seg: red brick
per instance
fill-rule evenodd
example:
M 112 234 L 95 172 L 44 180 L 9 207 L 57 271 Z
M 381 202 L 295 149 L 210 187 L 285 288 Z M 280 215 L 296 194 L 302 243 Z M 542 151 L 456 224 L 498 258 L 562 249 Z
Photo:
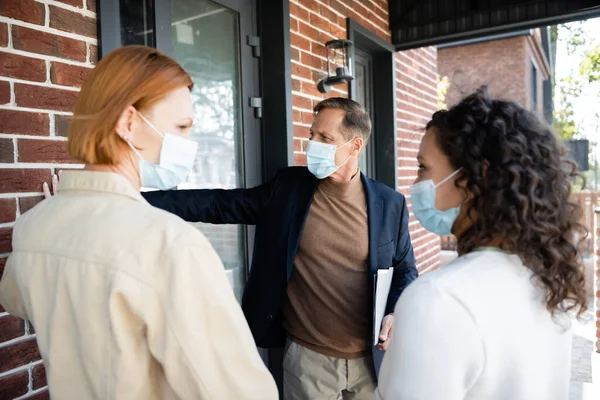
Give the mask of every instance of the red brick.
M 292 74 L 298 77 L 306 79 L 312 79 L 312 73 L 310 69 L 305 66 L 302 65 L 297 63 L 292 63 Z
M 324 31 L 329 31 L 329 30 L 331 23 L 324 18 L 316 14 L 311 13 L 310 16 L 310 23 L 311 25 L 320 29 Z
M 309 99 L 305 97 L 294 95 L 292 100 L 293 106 L 294 107 L 303 109 L 308 110 L 312 110 L 312 101 Z
M 42 184 L 45 182 L 49 182 L 51 178 L 51 174 L 49 169 L 0 169 L 0 193 L 13 193 L 42 192 Z
M 13 45 L 15 49 L 46 55 L 54 56 L 79 61 L 85 61 L 87 56 L 87 46 L 85 42 L 48 33 L 36 30 L 18 26 L 12 26 L 13 41 Z
M 292 90 L 295 91 L 301 91 L 302 86 L 302 82 L 296 79 L 292 79 Z
M 320 7 L 320 15 L 322 16 L 331 22 L 331 23 L 336 24 L 338 23 L 338 17 L 336 13 L 332 11 L 328 8 L 322 5 Z
M 8 24 L 4 23 L 0 23 L 0 47 L 7 47 L 8 45 Z
M 296 1 L 301 5 L 310 10 L 314 12 L 319 12 L 319 7 L 318 3 L 314 0 L 300 0 Z
M 0 228 L 0 253 L 10 253 L 12 250 L 12 234 L 13 228 Z M 5 372 L 1 370 L 2 368 L 2 356 L 0 356 L 0 372 Z
M 325 60 L 317 57 L 309 53 L 303 52 L 301 52 L 301 63 L 307 66 L 309 66 L 318 69 L 324 69 L 326 64 Z
M 314 117 L 312 112 L 302 112 L 302 116 L 301 114 L 303 124 L 312 124 Z
M 311 51 L 311 44 L 309 40 L 302 37 L 292 32 L 290 34 L 290 42 L 291 46 L 307 51 Z
M 309 38 L 315 41 L 320 41 L 320 32 L 313 27 L 308 24 L 301 22 L 299 24 L 299 30 L 300 34 Z
M 79 8 L 83 8 L 83 5 L 85 0 L 56 0 L 56 1 L 73 6 Z
M 68 133 L 70 124 L 71 116 L 65 115 L 55 115 L 55 134 L 58 136 L 64 137 L 68 137 Z
M 306 154 L 294 154 L 294 165 L 297 166 L 305 166 L 306 164 Z
M 297 152 L 301 152 L 302 150 L 302 141 L 297 139 L 294 139 L 294 151 Z
M 13 163 L 14 161 L 14 149 L 13 140 L 11 139 L 0 139 L 0 163 Z
M 308 21 L 309 19 L 309 11 L 303 8 L 299 7 L 295 4 L 290 2 L 290 15 L 295 17 L 302 21 Z
M 301 123 L 302 121 L 302 112 L 298 110 L 293 110 L 293 122 L 297 123 Z
M 312 54 L 318 55 L 323 57 L 327 57 L 327 51 L 325 45 L 317 42 L 311 42 L 311 50 Z
M 0 81 L 0 104 L 6 104 L 10 103 L 11 99 L 11 96 L 10 85 L 8 81 Z
M 33 139 L 18 139 L 18 162 L 51 163 L 77 163 L 77 161 L 70 158 L 67 154 L 67 142 L 65 141 Z
M 4 52 L 0 52 L 0 76 L 40 82 L 46 81 L 46 65 L 44 60 L 36 59 L 19 55 Z
M 316 82 L 312 84 L 309 84 L 303 85 L 303 93 L 311 96 L 318 97 L 324 97 L 324 95 L 318 91 Z M 331 97 L 337 97 L 341 96 L 338 93 L 330 92 Z
M 16 83 L 15 90 L 16 102 L 18 106 L 59 111 L 73 111 L 78 94 L 77 92 L 54 88 Z
M 304 138 L 306 139 L 310 138 L 310 128 L 303 126 L 294 125 L 294 137 L 297 138 Z
M 9 223 L 15 221 L 16 217 L 16 204 L 17 202 L 15 198 L 6 198 L 4 199 L 0 199 L 0 223 Z M 1 331 L 0 334 L 1 336 Z
M 43 387 L 47 386 L 47 381 L 45 367 L 43 363 L 38 365 L 33 369 L 32 374 L 32 388 L 35 390 L 39 389 Z
M 49 390 L 44 390 L 44 391 L 35 394 L 23 400 L 50 400 Z
M 95 38 L 97 35 L 96 22 L 95 18 L 84 16 L 82 14 L 51 5 L 49 6 L 50 16 L 50 27 L 56 29 L 89 37 Z
M 90 62 L 95 65 L 96 64 L 98 60 L 98 56 L 97 47 L 96 45 L 89 45 L 90 51 Z
M 295 18 L 291 18 L 290 21 L 290 31 L 293 32 L 298 32 L 299 28 L 299 21 L 296 19 Z
M 26 364 L 40 360 L 40 354 L 35 339 L 32 338 L 9 346 L 4 347 L 0 353 L 0 373 L 5 372 Z
M 52 62 L 50 73 L 52 83 L 65 86 L 81 87 L 92 69 L 90 68 L 75 66 L 56 62 Z
M 28 371 L 22 371 L 0 378 L 0 399 L 14 399 L 20 397 L 24 395 L 28 392 L 28 388 L 29 376 Z
M 25 332 L 25 321 L 20 318 L 8 315 L 0 317 L 0 343 L 6 342 L 19 337 L 24 336 Z
M 97 8 L 96 1 L 98 0 L 86 0 L 87 9 L 93 12 L 96 12 Z
M 21 215 L 28 211 L 44 200 L 44 196 L 36 196 L 32 197 L 23 197 L 19 198 L 19 207 Z M 40 188 L 42 184 L 43 183 L 40 183 Z
M 347 15 L 348 9 L 349 8 L 353 8 L 353 4 L 352 0 L 346 0 L 342 1 L 334 0 L 330 0 L 330 3 L 331 7 L 343 15 Z
M 300 50 L 294 48 L 290 48 L 291 54 L 291 60 L 299 62 L 300 60 Z
M 1 16 L 34 24 L 43 25 L 45 21 L 45 8 L 43 4 L 30 0 L 2 0 L 0 3 L 0 14 Z
M 0 110 L 0 133 L 19 134 L 42 136 L 47 136 L 49 133 L 49 118 L 48 114 L 11 110 Z

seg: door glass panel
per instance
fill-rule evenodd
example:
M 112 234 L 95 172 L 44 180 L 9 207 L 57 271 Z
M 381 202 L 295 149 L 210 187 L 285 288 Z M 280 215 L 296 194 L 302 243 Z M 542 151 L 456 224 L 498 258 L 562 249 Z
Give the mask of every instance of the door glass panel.
M 356 49 L 355 60 L 355 86 L 356 92 L 353 96 L 353 99 L 365 107 L 366 111 L 371 115 L 372 123 L 373 121 L 371 87 L 371 64 L 369 56 L 357 50 Z M 373 178 L 372 156 L 373 158 L 372 150 L 373 146 L 369 144 L 373 139 L 373 133 L 369 142 L 362 152 L 359 159 L 359 167 L 363 173 Z
M 154 12 L 154 0 L 120 0 L 119 5 L 121 36 L 123 45 L 143 45 L 151 47 L 155 47 L 153 30 Z
M 172 32 L 172 55 L 192 77 L 194 84 L 192 92 L 195 119 L 191 137 L 200 144 L 194 168 L 187 182 L 180 185 L 178 189 L 195 189 L 210 188 L 232 189 L 242 187 L 244 182 L 242 153 L 243 145 L 239 27 L 239 14 L 214 2 L 206 0 L 171 0 Z M 238 225 L 217 225 L 197 223 L 193 224 L 204 233 L 220 256 L 236 295 L 241 300 L 246 276 L 246 246 L 245 229 Z

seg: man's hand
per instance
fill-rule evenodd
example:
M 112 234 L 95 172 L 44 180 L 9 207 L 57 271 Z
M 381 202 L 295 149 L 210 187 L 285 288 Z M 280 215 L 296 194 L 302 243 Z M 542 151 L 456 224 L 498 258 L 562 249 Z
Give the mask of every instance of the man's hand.
M 52 178 L 52 190 L 51 192 L 47 182 L 43 182 L 43 189 L 44 197 L 47 199 L 57 194 L 58 190 L 58 181 L 62 171 L 59 171 L 57 176 L 55 173 Z
M 389 314 L 383 318 L 381 329 L 379 337 L 379 343 L 377 346 L 378 349 L 383 350 L 387 350 L 388 346 L 389 346 L 394 318 L 394 313 Z

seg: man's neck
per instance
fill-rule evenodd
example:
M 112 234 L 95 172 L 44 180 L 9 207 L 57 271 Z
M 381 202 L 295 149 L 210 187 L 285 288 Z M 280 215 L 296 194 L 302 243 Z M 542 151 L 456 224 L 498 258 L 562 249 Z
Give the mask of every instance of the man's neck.
M 359 169 L 358 166 L 351 166 L 353 167 L 348 166 L 348 168 L 344 168 L 344 170 L 341 170 L 341 169 L 337 171 L 328 178 L 329 179 L 335 182 L 349 182 L 359 173 Z

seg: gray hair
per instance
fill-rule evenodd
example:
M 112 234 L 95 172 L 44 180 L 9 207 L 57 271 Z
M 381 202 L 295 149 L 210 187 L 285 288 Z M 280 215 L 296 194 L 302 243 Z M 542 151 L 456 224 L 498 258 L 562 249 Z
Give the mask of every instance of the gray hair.
M 321 111 L 327 109 L 337 109 L 345 111 L 345 116 L 342 122 L 342 133 L 347 140 L 351 140 L 352 138 L 357 136 L 363 139 L 363 143 L 367 143 L 371 134 L 372 126 L 370 116 L 362 105 L 355 101 L 347 98 L 336 97 L 327 99 L 320 102 L 313 108 L 316 115 Z

